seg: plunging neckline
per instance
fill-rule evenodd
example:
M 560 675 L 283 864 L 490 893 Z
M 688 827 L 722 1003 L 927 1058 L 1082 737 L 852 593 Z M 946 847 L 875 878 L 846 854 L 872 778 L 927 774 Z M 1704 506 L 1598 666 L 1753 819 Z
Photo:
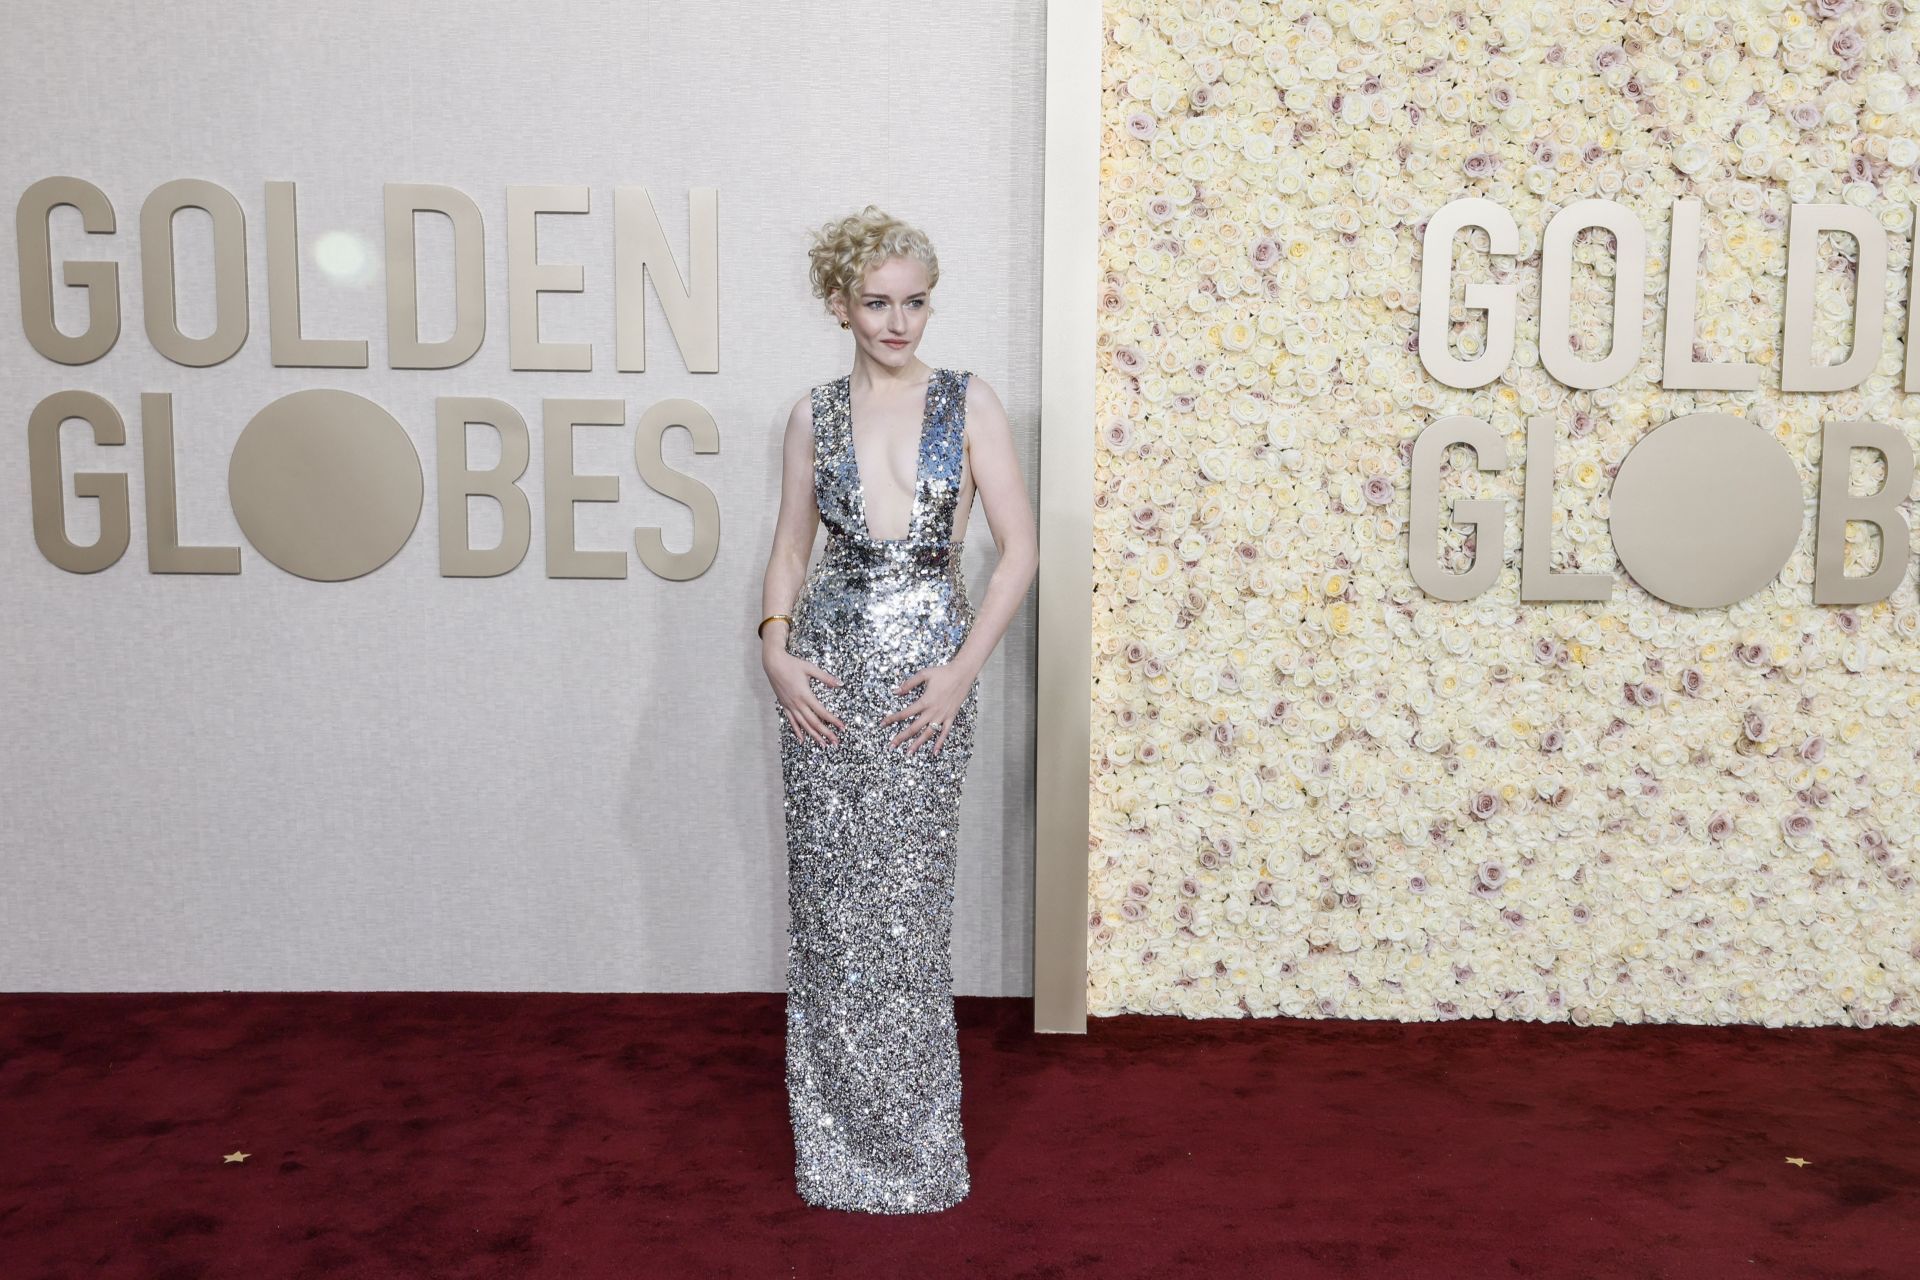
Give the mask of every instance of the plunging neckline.
M 909 526 L 905 535 L 899 538 L 881 539 L 873 537 L 854 438 L 851 374 L 844 375 L 848 385 L 847 400 L 847 443 L 853 492 L 859 507 L 860 532 L 867 542 L 882 545 L 906 543 L 912 541 L 918 521 L 929 421 L 932 415 L 934 383 L 940 372 L 937 367 L 930 371 L 923 397 L 923 407 L 916 445 L 914 482 L 909 514 Z

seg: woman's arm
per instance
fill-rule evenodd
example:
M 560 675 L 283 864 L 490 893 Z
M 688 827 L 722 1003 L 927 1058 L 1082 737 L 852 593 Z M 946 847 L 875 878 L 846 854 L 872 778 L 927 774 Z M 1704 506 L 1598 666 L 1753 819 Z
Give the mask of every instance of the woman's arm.
M 790 412 L 784 435 L 781 495 L 772 548 L 764 575 L 762 616 L 791 613 L 804 580 L 819 520 L 814 489 L 814 434 L 810 394 L 799 399 Z M 817 679 L 832 687 L 841 683 L 836 676 L 787 652 L 789 620 L 782 618 L 766 622 L 761 633 L 763 667 L 780 703 L 798 734 L 828 745 L 836 744 L 845 723 L 826 709 L 813 692 L 809 681 Z
M 813 475 L 814 433 L 811 411 L 811 394 L 800 397 L 792 407 L 784 430 L 782 481 L 773 542 L 764 576 L 762 617 L 790 613 L 802 586 L 819 522 Z M 785 650 L 789 624 L 784 618 L 766 623 L 762 634 L 763 646 Z
M 1014 617 L 1036 575 L 1038 563 L 1037 529 L 1005 409 L 992 387 L 976 374 L 969 379 L 965 408 L 965 439 L 977 493 L 982 501 L 991 532 L 999 551 L 999 558 L 966 639 L 949 664 L 963 669 L 970 679 L 978 675 Z

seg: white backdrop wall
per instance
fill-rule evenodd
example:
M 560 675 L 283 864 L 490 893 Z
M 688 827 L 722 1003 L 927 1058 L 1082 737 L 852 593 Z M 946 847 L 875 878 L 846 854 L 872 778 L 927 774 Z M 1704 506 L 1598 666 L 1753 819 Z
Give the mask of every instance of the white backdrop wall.
M 0 625 L 7 675 L 0 683 L 0 988 L 12 990 L 340 989 L 779 990 L 785 986 L 786 892 L 776 727 L 753 633 L 777 497 L 783 417 L 799 394 L 851 368 L 850 342 L 807 293 L 806 230 L 871 200 L 931 233 L 943 268 L 922 358 L 986 377 L 1007 403 L 1031 488 L 1035 484 L 1043 65 L 1042 8 L 1009 0 L 913 9 L 858 1 L 736 5 L 462 2 L 406 5 L 16 4 L 0 18 L 0 192 L 10 225 L 22 190 L 49 174 L 83 177 L 111 197 L 117 234 L 88 237 L 70 207 L 53 216 L 57 323 L 70 334 L 86 327 L 81 291 L 62 287 L 59 262 L 110 257 L 120 264 L 121 339 L 102 360 L 67 368 L 25 342 L 11 224 L 0 286 L 0 402 L 11 425 L 0 459 Z M 332 386 L 374 399 L 406 427 L 430 480 L 418 529 L 395 559 L 361 579 L 321 584 L 282 571 L 247 546 L 226 497 L 227 460 L 247 419 L 278 396 Z M 963 995 L 1030 992 L 1032 602 L 982 675 L 982 722 L 963 806 L 954 982 Z M 236 357 L 188 370 L 157 354 L 141 326 L 139 206 L 156 185 L 183 176 L 218 182 L 246 211 L 250 334 Z M 478 356 L 448 371 L 387 369 L 380 195 L 383 182 L 448 183 L 473 197 L 486 220 L 487 336 Z M 512 573 L 484 580 L 441 577 L 433 474 L 435 397 L 496 396 L 517 408 L 533 433 L 531 550 Z M 646 373 L 613 372 L 612 191 L 646 187 L 684 269 L 689 188 L 719 189 L 720 372 L 690 374 L 649 284 Z M 76 470 L 127 475 L 133 543 L 111 569 L 80 576 L 50 565 L 33 540 L 25 427 L 35 404 L 65 388 L 103 395 L 127 422 L 126 446 L 96 445 L 78 420 L 61 427 L 69 538 L 95 541 L 98 503 L 70 494 Z M 542 297 L 542 339 L 592 342 L 594 372 L 514 372 L 507 361 L 506 187 L 588 184 L 592 212 L 539 218 L 539 260 L 582 264 L 586 291 Z M 685 431 L 667 434 L 666 461 L 714 490 L 722 513 L 718 559 L 691 582 L 658 579 L 632 553 L 632 529 L 654 524 L 675 552 L 689 545 L 689 511 L 643 485 L 633 463 L 633 425 L 649 405 L 676 396 L 699 401 L 721 426 L 720 452 L 695 456 Z M 551 396 L 622 398 L 628 425 L 576 429 L 576 471 L 619 476 L 619 501 L 574 506 L 577 546 L 628 553 L 624 581 L 546 577 L 540 403 Z M 305 334 L 367 340 L 367 370 L 273 368 L 267 342 L 265 183 L 297 182 Z M 140 393 L 172 393 L 181 544 L 241 547 L 239 576 L 154 575 L 148 571 Z M 180 328 L 194 336 L 213 328 L 211 218 L 190 208 L 175 220 Z M 451 235 L 441 218 L 419 220 L 421 334 L 452 330 Z M 315 241 L 344 230 L 371 249 L 364 271 L 321 272 Z M 997 558 L 982 510 L 973 514 L 964 566 L 977 603 Z M 498 507 L 472 501 L 473 547 L 499 541 Z M 493 432 L 471 427 L 474 467 L 498 460 Z

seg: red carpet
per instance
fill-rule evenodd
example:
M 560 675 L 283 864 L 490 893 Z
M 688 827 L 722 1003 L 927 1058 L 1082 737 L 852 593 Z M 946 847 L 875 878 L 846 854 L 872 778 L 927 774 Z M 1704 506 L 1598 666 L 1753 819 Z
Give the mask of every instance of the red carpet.
M 1033 1036 L 1028 1001 L 961 998 L 964 1119 L 975 1191 L 940 1216 L 877 1217 L 808 1208 L 795 1196 L 782 1074 L 783 995 L 246 994 L 0 995 L 0 1277 L 719 1277 L 1675 1277 L 1913 1277 L 1920 1274 L 1920 1036 L 1913 1028 L 1838 1029 L 1265 1020 L 1095 1019 L 1088 1037 Z

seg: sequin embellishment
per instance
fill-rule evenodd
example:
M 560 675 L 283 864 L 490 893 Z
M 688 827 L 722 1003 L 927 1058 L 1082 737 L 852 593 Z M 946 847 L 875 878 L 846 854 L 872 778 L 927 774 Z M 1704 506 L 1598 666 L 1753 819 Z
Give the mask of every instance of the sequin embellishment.
M 960 796 L 971 751 L 978 700 L 977 681 L 960 707 L 937 757 L 930 738 L 914 752 L 888 744 L 904 723 L 878 724 L 881 717 L 920 698 L 923 686 L 895 695 L 893 686 L 916 670 L 950 660 L 967 636 L 974 616 L 951 535 L 961 474 L 967 371 L 934 368 L 928 388 L 908 533 L 899 539 L 871 539 L 851 439 L 850 374 L 813 388 L 814 486 L 827 541 L 794 606 L 787 648 L 841 679 L 837 688 L 814 681 L 813 693 L 846 723 L 837 745 L 823 746 L 795 732 L 777 701 L 785 806 L 790 926 L 786 1027 L 786 1074 L 799 1194 L 814 1205 L 879 1213 L 931 1212 L 949 1207 L 969 1194 L 970 1180 L 960 1121 L 961 1080 L 951 980 L 951 931 Z

